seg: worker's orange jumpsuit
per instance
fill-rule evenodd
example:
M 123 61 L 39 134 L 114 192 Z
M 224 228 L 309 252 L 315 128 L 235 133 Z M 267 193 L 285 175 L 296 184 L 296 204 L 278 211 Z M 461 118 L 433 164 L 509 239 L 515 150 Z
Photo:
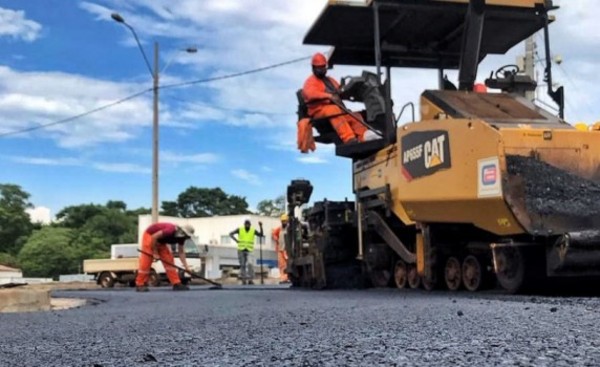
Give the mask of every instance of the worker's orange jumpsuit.
M 272 237 L 275 243 L 275 247 L 278 257 L 278 265 L 280 276 L 280 282 L 288 282 L 288 276 L 285 270 L 287 266 L 287 261 L 288 257 L 285 248 L 284 233 L 282 233 L 282 227 L 280 226 L 275 228 L 272 233 Z
M 341 108 L 331 102 L 332 94 L 336 93 L 339 89 L 339 83 L 334 79 L 326 76 L 327 81 L 318 78 L 312 74 L 305 82 L 302 92 L 303 96 L 308 108 L 308 114 L 313 118 L 322 118 L 330 116 L 335 116 L 330 118 L 330 123 L 344 144 L 353 138 L 363 142 L 363 136 L 367 129 L 360 121 L 363 121 L 359 114 L 348 115 Z
M 173 286 L 182 282 L 175 268 L 165 263 L 165 261 L 174 264 L 174 258 L 172 253 L 168 246 L 171 243 L 177 243 L 181 240 L 173 238 L 177 226 L 169 223 L 157 223 L 148 227 L 143 234 L 141 250 L 149 254 L 154 254 L 151 246 L 152 242 L 152 235 L 158 231 L 162 231 L 162 236 L 158 240 L 156 246 L 157 251 L 165 269 L 169 281 Z M 150 271 L 154 258 L 143 253 L 140 253 L 138 270 L 136 278 L 136 286 L 140 287 L 148 284 Z

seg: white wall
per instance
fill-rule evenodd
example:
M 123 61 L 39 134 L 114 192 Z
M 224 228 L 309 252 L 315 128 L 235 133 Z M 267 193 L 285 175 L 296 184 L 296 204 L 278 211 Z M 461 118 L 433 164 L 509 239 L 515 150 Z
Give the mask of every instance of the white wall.
M 22 276 L 23 276 L 21 271 L 0 271 L 0 278 L 22 278 Z

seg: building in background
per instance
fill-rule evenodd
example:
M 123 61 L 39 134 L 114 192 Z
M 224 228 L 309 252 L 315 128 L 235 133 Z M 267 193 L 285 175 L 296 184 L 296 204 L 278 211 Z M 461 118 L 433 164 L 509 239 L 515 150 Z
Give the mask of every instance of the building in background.
M 258 221 L 262 222 L 265 236 L 262 243 L 263 263 L 264 270 L 277 268 L 277 255 L 275 251 L 275 245 L 271 237 L 272 230 L 280 225 L 279 218 L 256 215 L 234 215 L 230 216 L 219 216 L 199 218 L 184 218 L 164 216 L 159 216 L 159 222 L 168 222 L 176 224 L 188 224 L 195 228 L 195 240 L 200 246 L 208 249 L 205 256 L 204 276 L 214 279 L 220 278 L 224 269 L 240 268 L 237 253 L 237 244 L 228 236 L 231 231 L 243 225 L 244 218 L 249 217 L 253 227 L 258 230 Z M 151 215 L 140 215 L 138 223 L 138 243 L 140 243 L 144 231 L 151 223 Z M 260 271 L 259 252 L 261 244 L 256 240 L 254 254 L 256 274 Z

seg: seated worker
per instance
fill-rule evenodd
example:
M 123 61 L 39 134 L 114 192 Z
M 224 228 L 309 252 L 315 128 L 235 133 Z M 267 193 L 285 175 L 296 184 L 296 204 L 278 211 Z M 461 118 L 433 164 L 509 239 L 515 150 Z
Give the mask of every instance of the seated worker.
M 338 82 L 334 79 L 327 76 L 327 59 L 322 53 L 316 53 L 312 58 L 311 62 L 313 74 L 305 81 L 302 92 L 303 97 L 308 109 L 308 113 L 311 118 L 323 118 L 331 116 L 330 123 L 344 144 L 351 143 L 360 142 L 374 138 L 362 122 L 362 118 L 358 113 L 348 114 L 342 109 L 343 105 L 338 93 L 340 87 Z

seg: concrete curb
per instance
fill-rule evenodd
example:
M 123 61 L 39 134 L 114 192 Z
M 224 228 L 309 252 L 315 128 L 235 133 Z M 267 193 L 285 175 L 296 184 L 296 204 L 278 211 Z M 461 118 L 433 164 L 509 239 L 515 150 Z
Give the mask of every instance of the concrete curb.
M 7 289 L 3 290 L 0 290 L 0 313 L 9 312 L 23 312 L 46 311 L 50 310 L 51 308 L 50 290 L 17 289 Z

